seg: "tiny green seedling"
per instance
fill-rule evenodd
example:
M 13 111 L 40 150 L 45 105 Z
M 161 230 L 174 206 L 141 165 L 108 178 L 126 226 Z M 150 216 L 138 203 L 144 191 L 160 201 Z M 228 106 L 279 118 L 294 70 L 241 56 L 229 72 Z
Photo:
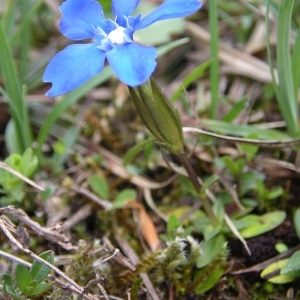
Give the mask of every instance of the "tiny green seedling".
M 0 204 L 4 206 L 4 205 L 8 205 L 13 203 L 16 201 L 21 202 L 24 195 L 23 188 L 25 184 L 24 181 L 13 174 L 4 169 L 0 169 L 0 183 L 1 187 L 0 192 L 6 195 L 0 198 Z M 36 169 L 38 164 L 37 158 L 32 154 L 32 149 L 28 148 L 22 156 L 18 154 L 11 154 L 4 162 L 6 165 L 15 171 L 26 177 L 32 176 Z
M 44 281 L 49 274 L 51 270 L 48 266 L 36 260 L 35 260 L 29 270 L 24 265 L 18 264 L 15 270 L 15 279 L 13 279 L 11 275 L 7 274 L 2 274 L 2 286 L 1 288 L 3 292 L 11 296 L 15 300 L 24 300 L 30 297 L 34 297 L 40 295 L 49 289 L 52 285 L 52 283 L 47 283 Z M 38 256 L 52 264 L 54 263 L 54 256 L 52 251 L 48 250 Z

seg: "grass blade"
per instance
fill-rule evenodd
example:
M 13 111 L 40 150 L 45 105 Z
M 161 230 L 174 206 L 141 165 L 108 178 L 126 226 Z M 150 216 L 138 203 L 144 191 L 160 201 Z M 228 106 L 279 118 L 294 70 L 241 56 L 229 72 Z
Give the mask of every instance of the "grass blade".
M 201 64 L 190 72 L 183 80 L 182 83 L 179 88 L 175 91 L 170 100 L 171 103 L 179 97 L 185 90 L 191 84 L 198 78 L 202 76 L 208 67 L 211 66 L 212 62 L 212 60 L 209 60 Z
M 297 35 L 295 43 L 293 50 L 292 57 L 292 66 L 294 90 L 294 91 L 296 98 L 298 93 L 300 81 L 300 54 L 299 56 L 300 50 L 300 29 L 298 29 Z
M 26 23 L 24 23 L 23 27 L 20 33 L 20 45 L 22 45 L 20 48 L 20 82 L 22 82 L 23 83 L 28 70 L 29 60 L 28 56 L 30 45 L 30 25 L 27 21 Z M 26 1 L 21 1 L 21 13 L 23 21 L 28 13 L 30 9 L 30 1 L 28 0 Z
M 298 110 L 297 95 L 295 93 L 294 80 L 293 75 L 292 60 L 290 50 L 290 41 L 291 23 L 291 19 L 294 2 L 294 0 L 281 0 L 281 2 L 278 19 L 277 44 L 277 66 L 278 70 L 279 90 L 280 94 L 278 99 L 280 108 L 282 112 L 284 118 L 287 123 L 288 130 L 294 138 L 299 135 L 299 131 L 298 118 L 299 115 Z
M 200 124 L 205 128 L 209 129 L 211 131 L 215 131 L 222 134 L 226 134 L 236 136 L 248 137 L 250 135 L 256 135 L 258 139 L 271 140 L 279 140 L 290 139 L 289 135 L 279 131 L 271 129 L 264 129 L 249 125 L 238 125 L 225 122 L 216 120 L 210 120 L 203 119 Z
M 211 104 L 210 117 L 214 120 L 217 116 L 217 112 L 219 92 L 219 62 L 218 58 L 219 48 L 219 40 L 218 17 L 218 13 L 217 0 L 211 0 L 208 2 L 209 6 L 209 24 L 211 39 L 210 47 L 212 60 L 210 68 L 210 78 L 211 100 Z
M 2 22 L 0 25 L 0 54 L 1 58 L 0 68 L 3 78 L 5 85 L 6 92 L 8 97 L 8 103 L 11 115 L 13 120 L 17 135 L 19 141 L 23 152 L 31 145 L 31 132 L 28 119 L 27 107 L 26 107 L 24 98 L 18 77 L 11 54 L 11 50 L 8 45 L 6 36 L 4 32 Z

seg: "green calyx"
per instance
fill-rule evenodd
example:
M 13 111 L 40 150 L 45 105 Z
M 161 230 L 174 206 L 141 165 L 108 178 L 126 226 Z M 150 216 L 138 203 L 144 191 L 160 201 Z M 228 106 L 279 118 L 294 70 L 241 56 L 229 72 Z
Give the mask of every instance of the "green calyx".
M 177 110 L 174 110 L 168 100 L 163 93 L 152 77 L 147 82 L 135 88 L 129 86 L 129 90 L 139 115 L 141 119 L 150 131 L 158 140 L 158 144 L 163 148 L 173 153 L 178 153 L 182 152 L 184 144 L 183 141 L 183 136 L 182 125 Z

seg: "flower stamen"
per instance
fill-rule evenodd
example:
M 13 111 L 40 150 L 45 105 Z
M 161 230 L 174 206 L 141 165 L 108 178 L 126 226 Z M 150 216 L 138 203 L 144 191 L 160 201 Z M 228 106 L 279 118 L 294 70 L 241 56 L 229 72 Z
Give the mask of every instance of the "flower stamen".
M 129 41 L 128 38 L 131 40 L 126 33 L 126 28 L 119 26 L 114 30 L 112 31 L 108 34 L 108 39 L 114 44 L 120 45 L 125 43 Z

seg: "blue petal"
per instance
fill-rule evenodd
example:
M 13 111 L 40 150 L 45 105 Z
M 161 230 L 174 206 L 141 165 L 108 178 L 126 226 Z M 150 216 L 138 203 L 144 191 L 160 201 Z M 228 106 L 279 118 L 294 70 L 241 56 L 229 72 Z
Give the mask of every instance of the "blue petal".
M 126 22 L 126 26 L 132 29 L 133 30 L 138 22 L 140 21 L 141 16 L 140 14 L 136 16 L 135 17 L 131 16 L 128 17 Z
M 158 21 L 162 20 L 182 17 L 187 16 L 194 13 L 201 7 L 202 3 L 198 0 L 166 0 L 151 13 L 146 16 L 136 25 L 134 29 L 137 30 L 144 28 Z
M 139 4 L 140 0 L 126 0 L 128 1 L 122 0 L 113 0 L 112 3 L 112 10 L 115 18 L 118 24 L 124 27 L 122 23 L 124 19 L 124 17 L 127 17 L 131 15 L 131 14 Z
M 156 51 L 155 47 L 148 47 L 144 46 L 134 43 L 128 43 L 124 44 L 118 45 L 111 50 L 106 52 L 106 56 L 111 67 L 117 77 L 124 83 L 130 86 L 134 87 L 140 85 L 146 81 L 150 77 L 154 70 L 156 66 Z
M 100 50 L 93 44 L 74 44 L 67 47 L 62 51 L 55 55 L 47 66 L 45 73 L 43 77 L 43 82 L 52 82 L 52 87 L 45 96 L 56 96 L 64 94 L 80 86 L 93 76 L 100 72 L 103 68 L 106 53 Z
M 98 2 L 91 0 L 67 0 L 60 6 L 60 10 L 62 13 L 62 18 L 59 23 L 60 31 L 68 38 L 74 40 L 80 40 L 94 37 L 94 28 L 99 26 L 105 31 L 106 26 L 103 11 L 101 6 Z

